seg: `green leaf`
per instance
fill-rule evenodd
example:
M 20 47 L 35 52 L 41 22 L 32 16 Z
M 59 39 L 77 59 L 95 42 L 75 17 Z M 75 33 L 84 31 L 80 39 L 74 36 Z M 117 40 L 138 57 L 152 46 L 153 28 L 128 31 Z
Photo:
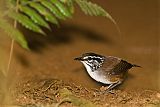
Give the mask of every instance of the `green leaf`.
M 86 0 L 75 0 L 75 1 L 80 7 L 84 13 L 92 16 L 104 16 L 108 18 L 116 25 L 117 25 L 115 21 L 108 12 L 105 11 L 102 7 L 98 6 L 98 5 Z
M 51 11 L 56 17 L 60 19 L 65 20 L 65 16 L 52 4 L 48 1 L 44 0 L 42 1 L 40 1 L 42 5 L 43 5 Z
M 57 24 L 58 26 L 58 22 L 56 18 L 44 7 L 42 5 L 38 3 L 33 2 L 29 4 L 30 6 L 36 9 L 39 13 L 45 17 L 45 21 L 46 20 L 54 24 Z
M 65 6 L 66 4 L 67 8 L 70 12 L 72 15 L 74 13 L 74 9 L 73 0 L 60 0 L 60 2 L 62 2 Z
M 17 42 L 24 48 L 29 50 L 27 42 L 24 37 L 22 33 L 18 30 L 12 26 L 4 19 L 0 18 L 0 28 L 4 30 L 9 36 Z
M 60 11 L 63 15 L 67 17 L 71 17 L 72 16 L 69 10 L 58 0 L 51 0 L 51 1 Z
M 10 17 L 14 19 L 20 23 L 27 28 L 31 30 L 42 34 L 45 35 L 45 34 L 38 25 L 37 25 L 33 22 L 31 21 L 33 20 L 31 20 L 26 16 L 22 14 L 14 12 L 10 12 L 9 14 L 9 18 Z
M 69 1 L 70 0 L 59 0 L 63 3 L 65 3 Z
M 74 8 L 73 1 L 71 0 L 67 0 L 67 4 L 68 8 L 72 15 L 74 12 Z
M 40 25 L 49 29 L 50 29 L 50 28 L 47 22 L 45 21 L 44 20 L 36 11 L 31 8 L 27 6 L 19 6 L 21 12 L 22 12 L 26 14 L 36 23 Z

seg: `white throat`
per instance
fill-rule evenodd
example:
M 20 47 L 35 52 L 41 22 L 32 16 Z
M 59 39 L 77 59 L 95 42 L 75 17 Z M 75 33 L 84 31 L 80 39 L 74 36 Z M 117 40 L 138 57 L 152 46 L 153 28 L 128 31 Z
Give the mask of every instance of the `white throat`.
M 102 74 L 101 75 L 100 71 L 95 70 L 97 71 L 92 71 L 91 67 L 88 65 L 87 65 L 85 61 L 81 61 L 84 65 L 89 75 L 95 80 L 102 83 L 107 84 L 111 84 L 111 82 L 107 81 L 106 77 Z
M 81 61 L 84 65 L 88 73 L 90 74 L 90 72 L 93 72 L 90 66 L 86 64 L 86 62 L 85 61 Z

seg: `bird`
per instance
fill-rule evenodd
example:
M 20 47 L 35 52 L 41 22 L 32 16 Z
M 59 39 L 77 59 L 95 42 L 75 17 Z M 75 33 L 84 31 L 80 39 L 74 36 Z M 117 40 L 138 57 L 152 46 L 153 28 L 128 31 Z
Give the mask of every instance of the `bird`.
M 132 64 L 126 61 L 121 58 L 112 56 L 108 56 L 100 55 L 95 53 L 91 53 L 85 53 L 80 56 L 81 57 L 77 57 L 73 60 L 76 60 L 82 62 L 91 78 L 98 82 L 108 85 L 107 89 L 105 90 L 110 91 L 113 89 L 118 85 L 122 84 L 123 82 L 126 78 L 128 74 L 128 70 L 132 68 L 133 67 L 141 67 L 141 66 L 134 64 Z

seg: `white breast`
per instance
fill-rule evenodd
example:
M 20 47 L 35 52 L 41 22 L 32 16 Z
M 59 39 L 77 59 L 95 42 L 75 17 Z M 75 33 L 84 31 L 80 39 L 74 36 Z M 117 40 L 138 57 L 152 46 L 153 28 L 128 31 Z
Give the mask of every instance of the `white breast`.
M 95 80 L 102 83 L 107 84 L 112 84 L 112 82 L 108 81 L 106 77 L 107 76 L 105 76 L 101 73 L 99 71 L 95 71 L 93 72 L 90 67 L 91 66 L 89 66 L 84 62 L 82 62 L 84 65 L 89 75 Z

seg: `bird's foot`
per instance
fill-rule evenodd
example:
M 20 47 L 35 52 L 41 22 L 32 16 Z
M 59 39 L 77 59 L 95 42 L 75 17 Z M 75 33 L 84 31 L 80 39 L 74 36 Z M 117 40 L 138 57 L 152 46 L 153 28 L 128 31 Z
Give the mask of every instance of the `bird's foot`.
M 115 90 L 111 89 L 110 90 L 108 89 L 104 92 L 106 93 L 115 94 Z
M 101 94 L 106 94 L 111 93 L 109 94 L 114 94 L 116 92 L 112 89 L 107 88 L 109 87 L 102 86 L 100 89 Z

